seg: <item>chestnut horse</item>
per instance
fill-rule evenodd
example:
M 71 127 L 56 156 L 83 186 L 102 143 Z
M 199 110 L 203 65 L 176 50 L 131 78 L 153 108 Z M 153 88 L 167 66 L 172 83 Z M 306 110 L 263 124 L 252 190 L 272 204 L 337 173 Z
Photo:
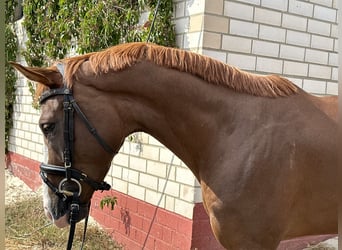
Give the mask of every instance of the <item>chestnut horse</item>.
M 185 162 L 200 183 L 204 206 L 209 216 L 213 232 L 218 241 L 227 249 L 276 249 L 280 241 L 298 236 L 337 233 L 337 97 L 322 98 L 311 95 L 300 89 L 287 79 L 275 75 L 263 76 L 245 72 L 210 58 L 190 52 L 146 43 L 132 43 L 115 46 L 102 51 L 61 60 L 58 65 L 45 68 L 26 67 L 13 63 L 15 67 L 29 79 L 38 82 L 37 95 L 48 89 L 72 88 L 73 97 L 105 143 L 113 149 L 112 153 L 107 153 L 93 135 L 88 132 L 79 116 L 75 114 L 72 168 L 82 171 L 97 182 L 102 182 L 109 168 L 112 159 L 128 135 L 137 131 L 143 131 L 155 137 Z M 40 123 L 48 150 L 48 164 L 63 166 L 63 150 L 65 146 L 63 131 L 63 97 L 56 95 L 45 99 L 41 105 Z M 67 225 L 70 207 L 52 192 L 51 187 L 44 198 L 45 213 L 60 227 Z M 82 182 L 81 202 L 86 203 L 91 199 L 94 188 Z M 47 179 L 56 187 L 63 177 L 47 173 Z M 83 205 L 80 220 L 88 213 Z

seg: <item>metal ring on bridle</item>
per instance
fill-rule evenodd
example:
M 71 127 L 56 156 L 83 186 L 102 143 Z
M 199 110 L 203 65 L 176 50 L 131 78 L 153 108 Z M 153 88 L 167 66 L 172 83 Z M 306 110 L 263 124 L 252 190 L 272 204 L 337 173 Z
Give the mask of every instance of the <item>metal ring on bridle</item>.
M 81 185 L 79 181 L 73 178 L 67 179 L 68 178 L 64 178 L 59 184 L 58 189 L 59 192 L 66 195 L 67 196 L 73 196 L 73 192 L 71 191 L 66 190 L 62 190 L 62 186 L 65 182 L 70 181 L 75 182 L 78 186 L 79 189 L 78 194 L 79 198 L 82 192 L 82 188 Z

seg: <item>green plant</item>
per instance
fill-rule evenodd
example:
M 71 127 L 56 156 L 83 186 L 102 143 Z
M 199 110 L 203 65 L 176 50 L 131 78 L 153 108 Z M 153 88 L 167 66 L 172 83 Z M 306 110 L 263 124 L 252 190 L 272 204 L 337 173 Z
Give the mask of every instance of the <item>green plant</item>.
M 114 206 L 117 205 L 117 198 L 112 196 L 105 196 L 100 202 L 100 208 L 103 209 L 104 207 L 105 206 L 110 207 L 111 210 L 114 210 Z
M 13 23 L 14 17 L 14 13 L 17 3 L 17 1 L 10 0 L 6 0 L 5 3 L 5 22 L 6 24 L 11 23 Z
M 23 24 L 26 30 L 28 39 L 26 43 L 26 49 L 23 53 L 27 63 L 32 66 L 41 66 L 48 65 L 51 61 L 65 57 L 71 49 L 76 49 L 76 52 L 83 54 L 89 52 L 96 51 L 121 43 L 139 41 L 146 41 L 150 28 L 150 24 L 154 16 L 156 6 L 158 0 L 107 0 L 103 1 L 99 0 L 42 0 L 38 1 L 34 0 L 25 0 L 23 10 L 25 18 Z M 175 35 L 174 26 L 171 21 L 173 9 L 172 0 L 160 0 L 157 16 L 149 41 L 162 45 L 175 47 Z M 140 13 L 150 11 L 149 20 L 146 24 L 139 24 Z M 34 94 L 35 90 L 32 84 L 29 90 Z M 34 103 L 34 107 L 38 106 Z
M 13 125 L 13 120 L 12 116 L 13 112 L 13 108 L 15 101 L 15 94 L 16 88 L 15 86 L 17 79 L 14 69 L 9 65 L 8 61 L 15 61 L 18 49 L 18 44 L 17 37 L 13 29 L 13 25 L 12 25 L 14 14 L 14 10 L 16 6 L 16 1 L 12 1 L 6 0 L 5 19 L 5 47 L 6 49 L 5 54 L 6 58 L 5 59 L 5 153 L 8 152 L 9 132 Z
M 162 0 L 159 2 L 159 6 L 154 25 L 153 30 L 151 33 L 150 39 L 149 41 L 157 44 L 166 46 L 171 47 L 176 47 L 175 41 L 175 37 L 174 24 L 172 23 L 173 9 L 172 1 L 166 0 Z M 148 4 L 151 10 L 149 16 L 149 20 L 152 21 L 154 17 L 156 7 L 158 3 L 158 0 L 148 0 Z
M 27 32 L 28 40 L 26 44 L 27 50 L 23 53 L 28 64 L 34 66 L 40 66 L 48 64 L 52 60 L 63 58 L 69 52 L 71 48 L 76 48 L 78 53 L 84 53 L 101 50 L 101 49 L 121 43 L 139 41 L 146 41 L 147 35 L 149 31 L 149 25 L 139 25 L 139 18 L 141 13 L 150 9 L 150 22 L 153 18 L 157 0 L 129 0 L 104 1 L 96 0 L 65 0 L 55 1 L 43 0 L 39 1 L 33 0 L 25 0 L 23 12 L 24 10 L 25 19 L 23 24 Z M 161 0 L 152 34 L 150 41 L 161 45 L 170 46 L 175 46 L 175 37 L 174 26 L 171 21 L 172 15 L 172 0 Z

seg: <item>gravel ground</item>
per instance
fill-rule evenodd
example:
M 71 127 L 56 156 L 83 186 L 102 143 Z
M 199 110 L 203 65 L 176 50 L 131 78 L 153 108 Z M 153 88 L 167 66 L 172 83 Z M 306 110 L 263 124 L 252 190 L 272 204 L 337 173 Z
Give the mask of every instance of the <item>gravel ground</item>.
M 13 175 L 10 171 L 6 169 L 5 172 L 5 206 L 31 197 L 41 196 L 42 198 L 42 187 L 40 187 L 37 191 L 33 191 L 19 178 Z M 98 226 L 96 221 L 91 217 L 89 217 L 88 225 L 89 224 L 93 224 Z M 43 200 L 41 205 L 43 206 Z
M 42 191 L 40 187 L 37 191 L 38 192 L 34 192 L 19 178 L 14 176 L 10 171 L 6 169 L 5 172 L 5 205 L 10 205 L 8 204 L 14 203 L 27 198 L 36 196 L 42 194 Z
M 17 202 L 23 199 L 26 199 L 31 196 L 32 197 L 43 194 L 42 193 L 42 188 L 40 188 L 35 192 L 34 192 L 19 178 L 14 176 L 10 171 L 6 170 L 5 171 L 5 178 L 6 182 L 5 187 L 5 205 L 6 205 Z M 337 237 L 336 237 L 320 243 L 318 245 L 311 247 L 303 249 L 304 250 L 337 250 L 338 248 L 338 241 Z M 91 217 L 89 223 L 93 223 L 96 224 L 96 223 Z

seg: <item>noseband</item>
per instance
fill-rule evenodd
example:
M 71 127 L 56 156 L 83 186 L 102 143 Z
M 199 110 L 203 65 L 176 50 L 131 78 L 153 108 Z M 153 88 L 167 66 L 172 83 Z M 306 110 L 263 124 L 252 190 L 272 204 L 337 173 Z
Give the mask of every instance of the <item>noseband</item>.
M 40 168 L 40 175 L 44 183 L 60 198 L 68 205 L 70 202 L 70 215 L 69 219 L 70 227 L 69 237 L 67 249 L 71 249 L 76 225 L 78 219 L 80 207 L 80 198 L 82 191 L 82 187 L 81 182 L 88 184 L 94 191 L 99 190 L 110 190 L 111 186 L 107 183 L 103 181 L 99 182 L 93 180 L 84 173 L 72 167 L 73 159 L 74 126 L 74 110 L 77 113 L 89 131 L 104 149 L 104 150 L 113 155 L 116 153 L 99 135 L 96 130 L 91 124 L 78 105 L 73 96 L 72 91 L 65 82 L 63 88 L 55 89 L 51 89 L 43 93 L 38 101 L 41 104 L 51 97 L 58 96 L 64 96 L 63 106 L 64 112 L 64 149 L 63 156 L 64 166 L 53 165 L 44 163 L 41 163 Z M 56 187 L 47 177 L 48 174 L 60 176 L 65 176 Z M 64 190 L 63 187 L 67 183 L 74 183 L 77 187 L 77 191 L 69 190 Z M 64 64 L 57 64 L 57 68 L 64 78 Z M 89 213 L 90 201 L 86 204 L 82 204 L 88 206 L 88 213 L 86 220 L 84 231 L 83 240 L 85 235 Z

